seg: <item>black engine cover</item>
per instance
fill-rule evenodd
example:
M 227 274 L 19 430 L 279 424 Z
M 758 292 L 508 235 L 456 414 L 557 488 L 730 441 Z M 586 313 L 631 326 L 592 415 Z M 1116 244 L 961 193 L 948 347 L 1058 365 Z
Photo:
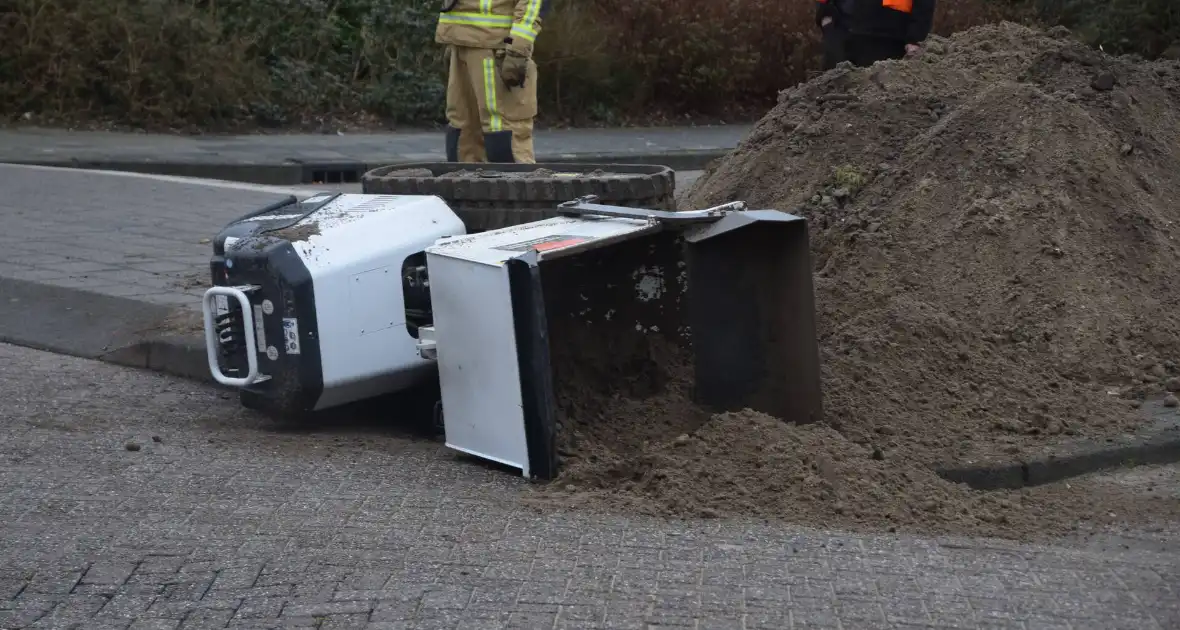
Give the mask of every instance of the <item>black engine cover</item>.
M 213 241 L 214 254 L 210 264 L 213 286 L 253 286 L 259 288 L 247 292 L 251 307 L 257 344 L 259 372 L 271 377 L 241 389 L 241 400 L 244 406 L 282 417 L 298 417 L 313 411 L 323 391 L 318 325 L 312 277 L 290 241 L 284 238 L 283 230 L 317 209 L 333 199 L 335 195 L 315 197 L 313 202 L 300 203 L 293 197 L 250 213 L 228 224 Z M 247 373 L 246 346 L 241 343 L 222 344 L 222 369 L 228 376 L 241 377 Z M 218 318 L 225 336 L 237 340 L 244 339 L 244 323 L 237 301 L 231 298 L 226 301 L 230 316 Z

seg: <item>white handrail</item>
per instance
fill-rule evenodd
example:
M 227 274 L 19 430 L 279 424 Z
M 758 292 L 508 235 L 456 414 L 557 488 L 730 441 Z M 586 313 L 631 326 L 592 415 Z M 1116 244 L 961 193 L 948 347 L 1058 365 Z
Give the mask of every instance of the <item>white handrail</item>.
M 204 293 L 202 304 L 204 320 L 207 354 L 210 371 L 215 380 L 222 385 L 238 387 L 245 387 L 259 380 L 258 360 L 252 308 L 244 289 L 249 290 L 254 287 L 224 287 L 216 286 L 210 288 Z M 219 339 L 215 324 L 216 313 L 215 300 L 217 296 L 234 297 L 241 305 L 248 367 L 248 374 L 243 378 L 234 378 L 226 376 L 221 370 L 218 359 L 218 351 Z

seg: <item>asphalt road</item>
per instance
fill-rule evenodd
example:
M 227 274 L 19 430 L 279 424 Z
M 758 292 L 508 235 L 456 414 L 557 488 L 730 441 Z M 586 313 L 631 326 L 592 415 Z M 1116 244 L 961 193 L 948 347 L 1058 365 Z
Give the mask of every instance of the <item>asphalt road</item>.
M 895 535 L 869 536 L 745 522 L 677 522 L 584 513 L 553 513 L 522 506 L 526 484 L 507 473 L 461 459 L 437 443 L 397 429 L 396 412 L 382 424 L 348 423 L 310 433 L 285 432 L 239 409 L 234 398 L 218 389 L 154 374 L 0 344 L 0 628 L 556 628 L 1082 628 L 1158 630 L 1180 627 L 1180 535 L 1156 532 L 1153 548 L 1123 542 L 1034 546 L 986 540 L 932 540 Z M 1175 470 L 1142 471 L 1158 482 L 1176 483 Z

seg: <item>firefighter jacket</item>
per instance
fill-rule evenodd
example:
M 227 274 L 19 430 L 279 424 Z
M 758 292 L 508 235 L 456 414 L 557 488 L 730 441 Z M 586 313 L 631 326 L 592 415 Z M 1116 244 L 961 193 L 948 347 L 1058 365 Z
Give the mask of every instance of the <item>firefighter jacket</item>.
M 831 17 L 837 25 L 848 30 L 851 34 L 876 36 L 918 44 L 927 38 L 932 26 L 936 0 L 816 0 L 816 23 L 820 25 L 824 17 Z
M 442 0 L 442 7 L 436 32 L 436 43 L 477 48 L 497 49 L 508 47 L 528 57 L 532 56 L 533 44 L 541 29 L 541 20 L 548 10 L 549 0 Z

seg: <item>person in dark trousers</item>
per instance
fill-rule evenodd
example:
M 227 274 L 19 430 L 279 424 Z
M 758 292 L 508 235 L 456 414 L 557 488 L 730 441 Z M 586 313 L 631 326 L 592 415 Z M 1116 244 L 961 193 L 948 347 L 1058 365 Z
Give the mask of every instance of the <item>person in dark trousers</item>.
M 887 59 L 900 59 L 919 52 L 921 43 L 928 37 L 932 24 L 936 0 L 816 0 L 816 22 L 823 34 L 824 56 L 824 69 L 829 70 L 845 60 L 859 67 L 871 66 L 875 62 Z

